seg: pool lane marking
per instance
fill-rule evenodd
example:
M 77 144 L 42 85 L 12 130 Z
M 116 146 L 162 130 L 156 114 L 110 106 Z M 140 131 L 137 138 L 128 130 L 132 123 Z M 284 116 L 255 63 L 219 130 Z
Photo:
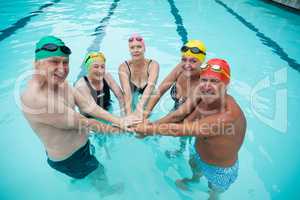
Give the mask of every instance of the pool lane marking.
M 93 34 L 90 35 L 92 36 L 96 36 L 90 47 L 86 50 L 89 52 L 90 51 L 99 51 L 100 49 L 100 45 L 102 42 L 102 40 L 105 35 L 105 30 L 107 26 L 109 23 L 110 18 L 114 15 L 114 12 L 117 7 L 120 0 L 114 0 L 110 6 L 107 16 L 100 20 L 99 24 L 95 29 Z
M 174 16 L 176 25 L 176 30 L 181 39 L 182 43 L 185 44 L 188 40 L 188 34 L 186 28 L 184 27 L 182 18 L 180 14 L 179 15 L 179 11 L 176 6 L 174 0 L 168 0 L 169 6 L 170 4 L 171 14 Z
M 94 51 L 98 51 L 100 50 L 100 46 L 102 42 L 102 40 L 105 35 L 105 30 L 107 26 L 109 23 L 110 18 L 114 15 L 114 12 L 117 7 L 120 0 L 114 0 L 111 4 L 109 8 L 108 12 L 106 16 L 100 20 L 99 24 L 95 29 L 93 34 L 90 35 L 92 36 L 96 36 L 92 43 L 91 44 L 87 49 L 87 52 Z M 85 75 L 84 63 L 82 63 L 81 66 L 81 70 L 77 77 L 76 82 L 82 77 Z
M 297 71 L 300 72 L 300 64 L 295 60 L 289 57 L 289 56 L 283 49 L 279 44 L 263 33 L 259 31 L 259 29 L 249 22 L 244 18 L 223 2 L 219 0 L 216 0 L 214 1 L 222 6 L 232 15 L 239 21 L 249 29 L 256 33 L 256 36 L 259 38 L 263 45 L 264 45 L 271 48 L 273 52 L 279 56 L 280 58 L 288 63 L 288 65 Z
M 5 39 L 12 35 L 18 30 L 26 26 L 26 24 L 30 21 L 32 17 L 38 16 L 39 14 L 43 13 L 43 9 L 44 9 L 57 3 L 62 0 L 53 0 L 52 2 L 41 5 L 37 11 L 30 12 L 29 15 L 20 19 L 16 22 L 7 28 L 0 30 L 0 42 Z

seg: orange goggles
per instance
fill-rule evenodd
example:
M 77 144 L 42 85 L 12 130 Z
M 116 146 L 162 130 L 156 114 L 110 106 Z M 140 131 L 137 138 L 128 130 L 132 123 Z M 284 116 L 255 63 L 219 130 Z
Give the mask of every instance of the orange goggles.
M 205 64 L 200 66 L 202 72 L 203 71 L 207 70 L 209 69 L 213 71 L 224 75 L 229 79 L 230 79 L 230 75 L 220 66 L 216 64 L 210 65 L 212 64 Z

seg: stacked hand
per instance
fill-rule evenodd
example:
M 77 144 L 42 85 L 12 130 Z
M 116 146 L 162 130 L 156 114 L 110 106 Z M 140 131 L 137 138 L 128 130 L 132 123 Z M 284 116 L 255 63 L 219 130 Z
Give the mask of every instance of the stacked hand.
M 142 120 L 138 117 L 135 115 L 129 115 L 127 116 L 126 116 L 122 118 L 121 119 L 120 128 L 124 129 L 124 130 L 132 132 L 134 130 L 131 128 L 130 127 L 134 125 L 142 122 Z
M 137 133 L 137 136 L 135 137 L 139 138 L 143 138 L 147 136 L 148 136 L 147 129 L 148 125 L 152 124 L 147 120 L 145 120 L 141 123 L 137 124 L 132 127 L 133 131 Z
M 140 138 L 146 137 L 145 132 L 146 134 L 146 129 L 148 124 L 150 124 L 149 120 L 144 118 L 143 117 L 143 113 L 141 114 L 137 112 L 134 112 L 122 118 L 120 123 L 118 126 L 122 129 L 126 131 L 139 133 L 137 137 Z

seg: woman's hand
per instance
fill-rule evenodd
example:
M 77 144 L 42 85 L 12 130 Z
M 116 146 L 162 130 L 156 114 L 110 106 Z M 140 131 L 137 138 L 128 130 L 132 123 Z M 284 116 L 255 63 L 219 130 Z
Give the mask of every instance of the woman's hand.
M 145 137 L 147 133 L 147 128 L 149 124 L 150 123 L 144 122 L 142 123 L 140 123 L 133 126 L 132 127 L 133 130 L 138 133 Z
M 126 117 L 119 118 L 119 120 L 118 124 L 114 123 L 113 126 L 116 126 L 126 131 L 134 132 L 133 131 L 132 127 L 131 129 L 130 127 L 134 125 L 142 122 L 142 120 L 141 120 L 134 115 L 130 115 L 128 116 L 124 116 Z
M 138 124 L 142 122 L 142 119 L 139 117 L 135 115 L 130 115 L 123 117 L 121 121 L 121 124 L 124 126 L 122 127 L 127 127 L 134 126 L 132 125 Z
M 143 113 L 141 113 L 137 111 L 134 112 L 127 115 L 127 117 L 130 117 L 136 119 L 141 121 L 139 122 L 145 121 L 143 120 L 144 116 Z

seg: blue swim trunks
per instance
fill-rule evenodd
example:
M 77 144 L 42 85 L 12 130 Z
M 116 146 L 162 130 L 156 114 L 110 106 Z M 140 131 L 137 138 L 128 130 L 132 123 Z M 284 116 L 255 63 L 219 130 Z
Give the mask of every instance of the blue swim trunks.
M 226 167 L 226 168 L 213 165 L 207 163 L 201 159 L 200 155 L 196 152 L 195 148 L 191 148 L 191 154 L 195 159 L 197 167 L 198 170 L 207 178 L 209 185 L 210 188 L 219 192 L 223 192 L 227 190 L 232 183 L 234 183 L 237 178 L 239 165 L 238 160 L 230 167 Z
M 81 179 L 85 177 L 92 172 L 97 169 L 99 165 L 103 167 L 98 161 L 95 156 L 90 153 L 90 144 L 89 140 L 86 144 L 75 152 L 69 157 L 64 160 L 60 161 L 53 161 L 48 158 L 47 161 L 50 166 L 58 171 L 76 179 Z

